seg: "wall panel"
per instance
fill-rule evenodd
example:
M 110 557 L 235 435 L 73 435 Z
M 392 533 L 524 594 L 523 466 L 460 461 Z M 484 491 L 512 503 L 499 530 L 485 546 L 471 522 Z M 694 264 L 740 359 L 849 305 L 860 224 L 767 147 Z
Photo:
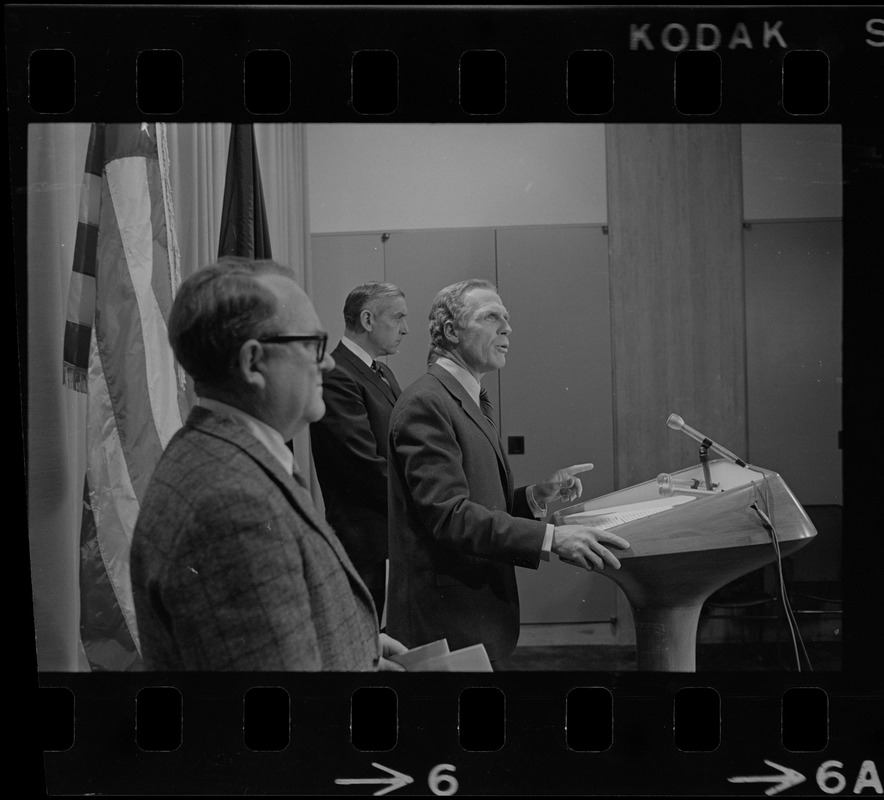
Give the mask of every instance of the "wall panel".
M 697 446 L 692 440 L 665 427 L 669 413 L 678 412 L 686 422 L 739 454 L 746 451 L 745 327 L 741 240 L 740 128 L 732 125 L 610 125 L 607 142 L 614 367 L 616 472 L 618 487 L 624 487 L 697 462 Z
M 798 220 L 784 223 L 754 223 L 745 231 L 748 365 L 748 456 L 753 462 L 780 473 L 802 504 L 840 504 L 842 500 L 842 455 L 838 445 L 838 434 L 841 429 L 842 359 L 842 291 L 841 222 L 837 220 Z
M 455 124 L 373 122 L 350 124 L 305 124 L 310 185 L 310 230 L 319 233 L 377 230 L 416 230 L 562 224 L 598 224 L 606 220 L 604 125 L 596 122 L 562 123 L 505 123 L 467 122 Z

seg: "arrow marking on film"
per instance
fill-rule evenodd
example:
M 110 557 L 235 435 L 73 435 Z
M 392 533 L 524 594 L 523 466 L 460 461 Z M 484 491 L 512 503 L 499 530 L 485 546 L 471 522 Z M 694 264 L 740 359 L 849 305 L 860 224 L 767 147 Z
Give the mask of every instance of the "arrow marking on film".
M 385 766 L 376 762 L 372 762 L 372 766 L 387 772 L 392 777 L 368 778 L 364 778 L 356 779 L 352 778 L 336 779 L 335 783 L 341 785 L 372 784 L 389 784 L 384 788 L 380 789 L 373 794 L 376 796 L 383 795 L 401 788 L 409 784 L 413 783 L 413 778 L 407 775 Z
M 770 796 L 801 783 L 805 781 L 805 776 L 793 769 L 779 765 L 774 762 L 765 759 L 764 763 L 782 773 L 778 775 L 758 776 L 741 776 L 728 778 L 728 781 L 734 783 L 749 783 L 768 782 L 777 784 L 766 789 L 765 794 Z

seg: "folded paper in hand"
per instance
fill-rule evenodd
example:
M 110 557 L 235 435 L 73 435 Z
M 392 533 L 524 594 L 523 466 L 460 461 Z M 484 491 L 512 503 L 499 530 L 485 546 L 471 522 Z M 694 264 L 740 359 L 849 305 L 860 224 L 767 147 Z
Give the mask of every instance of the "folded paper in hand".
M 404 653 L 392 656 L 389 659 L 405 667 L 406 671 L 489 672 L 493 671 L 484 646 L 480 643 L 451 652 L 446 639 L 442 639 L 411 649 Z

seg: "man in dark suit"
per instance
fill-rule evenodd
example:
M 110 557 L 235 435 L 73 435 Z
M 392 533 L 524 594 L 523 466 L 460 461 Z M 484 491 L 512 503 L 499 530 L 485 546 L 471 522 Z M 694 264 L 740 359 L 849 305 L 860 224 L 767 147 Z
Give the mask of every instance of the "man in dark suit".
M 628 543 L 617 535 L 583 525 L 554 526 L 543 521 L 547 503 L 557 499 L 573 500 L 583 491 L 577 474 L 591 468 L 590 463 L 561 469 L 542 482 L 514 490 L 509 465 L 483 395 L 481 377 L 504 366 L 509 345 L 509 315 L 492 283 L 476 279 L 451 285 L 437 294 L 430 313 L 430 339 L 436 358 L 425 373 L 402 393 L 391 416 L 389 463 L 390 566 L 387 630 L 410 648 L 444 637 L 452 650 L 481 642 L 498 670 L 517 645 L 519 630 L 519 605 L 514 565 L 535 569 L 552 554 L 587 569 L 619 568 L 619 562 L 608 546 L 628 548 Z
M 344 304 L 345 335 L 332 353 L 337 367 L 323 377 L 323 397 L 327 413 L 310 428 L 311 445 L 318 478 L 326 508 L 326 516 L 372 594 L 380 621 L 385 603 L 388 526 L 387 503 L 387 447 L 389 417 L 401 389 L 391 369 L 376 359 L 397 353 L 402 339 L 407 333 L 407 309 L 403 293 L 394 284 L 370 282 L 352 289 Z
M 385 656 L 405 651 L 402 645 L 379 633 L 371 597 L 332 530 L 316 511 L 287 443 L 300 431 L 324 414 L 321 377 L 335 365 L 325 350 L 326 338 L 312 305 L 287 268 L 270 261 L 230 260 L 200 269 L 180 286 L 169 318 L 169 335 L 175 357 L 193 379 L 199 403 L 168 445 L 156 467 L 142 503 L 131 547 L 130 569 L 142 658 L 148 670 L 367 670 L 393 667 Z

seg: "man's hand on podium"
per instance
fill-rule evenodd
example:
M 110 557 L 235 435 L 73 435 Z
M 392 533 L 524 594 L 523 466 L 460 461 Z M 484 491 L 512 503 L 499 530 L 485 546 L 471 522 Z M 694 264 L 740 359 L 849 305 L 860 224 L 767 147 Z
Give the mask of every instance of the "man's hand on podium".
M 604 569 L 607 565 L 619 570 L 620 562 L 613 553 L 608 549 L 608 545 L 625 550 L 631 546 L 622 537 L 599 528 L 578 524 L 555 526 L 551 550 L 562 560 L 588 570 Z

